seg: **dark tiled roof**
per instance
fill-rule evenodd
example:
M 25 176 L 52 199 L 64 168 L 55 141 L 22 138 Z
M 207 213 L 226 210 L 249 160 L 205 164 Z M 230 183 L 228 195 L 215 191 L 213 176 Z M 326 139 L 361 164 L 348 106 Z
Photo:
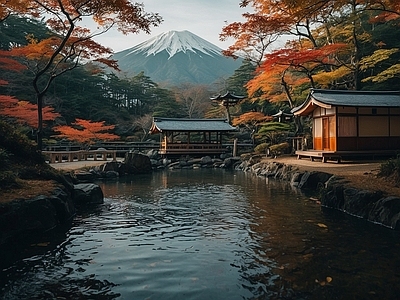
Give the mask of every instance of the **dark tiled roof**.
M 199 132 L 208 131 L 234 131 L 237 129 L 231 126 L 225 119 L 192 119 L 170 118 L 161 118 L 155 117 L 152 124 L 151 132 L 176 131 L 195 131 Z
M 316 100 L 328 104 L 338 106 L 357 106 L 380 107 L 400 107 L 400 91 L 359 91 L 337 90 L 330 90 L 312 89 L 310 96 Z
M 322 105 L 362 107 L 400 107 L 400 91 L 363 91 L 341 90 L 333 90 L 311 89 L 306 101 L 299 106 L 292 109 L 292 112 L 296 114 L 308 113 L 311 109 L 310 104 Z

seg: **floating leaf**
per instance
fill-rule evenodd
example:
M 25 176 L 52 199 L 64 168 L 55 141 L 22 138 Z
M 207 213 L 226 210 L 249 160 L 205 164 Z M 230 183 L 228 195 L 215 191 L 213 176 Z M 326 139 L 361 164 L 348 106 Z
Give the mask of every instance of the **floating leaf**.
M 326 282 L 328 283 L 332 282 L 333 278 L 332 280 L 332 277 L 328 277 L 330 276 L 326 277 Z
M 317 227 L 318 226 L 321 228 L 328 228 L 328 226 L 322 223 L 317 223 Z
M 32 245 L 35 246 L 42 247 L 46 247 L 51 243 L 49 242 L 41 242 L 43 243 L 39 243 Z

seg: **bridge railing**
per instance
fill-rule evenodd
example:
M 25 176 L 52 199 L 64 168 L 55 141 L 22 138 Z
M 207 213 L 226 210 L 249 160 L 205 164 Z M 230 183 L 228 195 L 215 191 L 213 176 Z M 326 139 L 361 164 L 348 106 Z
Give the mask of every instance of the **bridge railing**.
M 110 158 L 114 161 L 116 161 L 116 150 L 109 150 L 103 149 L 105 150 L 89 150 L 67 151 L 41 151 L 48 159 L 49 163 L 59 163 L 66 162 L 94 160 L 95 161 L 100 160 L 107 161 L 108 158 Z

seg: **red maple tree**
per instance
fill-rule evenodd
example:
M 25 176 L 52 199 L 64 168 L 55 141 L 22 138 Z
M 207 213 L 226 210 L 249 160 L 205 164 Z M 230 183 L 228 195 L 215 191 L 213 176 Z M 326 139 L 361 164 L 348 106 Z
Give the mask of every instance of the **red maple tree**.
M 62 125 L 54 127 L 54 131 L 61 133 L 54 137 L 61 138 L 66 138 L 72 141 L 75 141 L 82 144 L 92 144 L 97 141 L 104 141 L 115 140 L 119 138 L 119 136 L 115 134 L 106 132 L 115 128 L 115 125 L 105 125 L 105 121 L 96 122 L 88 120 L 80 119 L 76 119 L 76 122 L 72 123 L 71 126 L 66 125 Z
M 14 97 L 6 95 L 0 95 L 0 115 L 13 118 L 19 123 L 26 124 L 31 127 L 36 128 L 38 127 L 37 109 L 36 105 L 26 101 L 19 100 Z M 46 106 L 43 109 L 43 121 L 51 121 L 60 116 L 52 107 Z

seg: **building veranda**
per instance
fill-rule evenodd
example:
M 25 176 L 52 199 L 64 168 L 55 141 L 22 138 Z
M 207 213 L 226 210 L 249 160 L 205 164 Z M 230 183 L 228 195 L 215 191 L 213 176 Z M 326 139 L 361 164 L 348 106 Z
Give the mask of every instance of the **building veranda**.
M 223 146 L 223 137 L 228 133 L 236 131 L 236 128 L 230 125 L 226 119 L 196 119 L 168 118 L 154 117 L 152 125 L 150 129 L 150 134 L 160 134 L 160 144 L 159 153 L 166 156 L 179 155 L 204 156 L 205 155 L 218 155 L 227 152 L 227 148 Z

